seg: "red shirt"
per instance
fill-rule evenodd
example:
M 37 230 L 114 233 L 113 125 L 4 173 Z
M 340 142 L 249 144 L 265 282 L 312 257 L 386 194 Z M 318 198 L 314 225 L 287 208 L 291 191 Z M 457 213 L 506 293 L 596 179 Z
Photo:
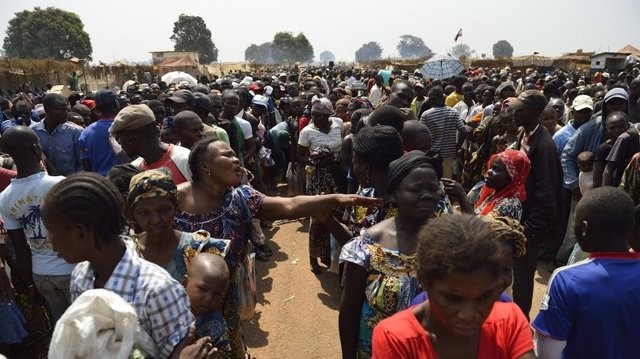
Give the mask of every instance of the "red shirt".
M 143 170 L 149 170 L 164 167 L 168 168 L 171 171 L 173 180 L 177 185 L 184 182 L 187 182 L 187 180 L 181 172 L 173 161 L 171 157 L 173 152 L 174 145 L 170 144 L 168 149 L 166 153 L 158 160 L 150 164 L 148 164 L 143 160 L 139 167 Z
M 517 358 L 526 353 L 533 350 L 533 342 L 532 333 L 528 322 L 524 315 L 515 303 L 496 302 L 492 310 L 482 326 L 481 331 L 478 352 L 478 358 L 505 359 Z M 373 359 L 391 359 L 395 358 L 402 359 L 418 358 L 423 359 L 433 358 L 437 359 L 437 354 L 425 330 L 414 315 L 411 307 L 381 321 L 374 329 L 372 342 L 373 346 Z
M 311 121 L 311 117 L 305 116 L 304 115 L 300 117 L 298 124 L 298 136 L 301 132 L 303 128 L 304 129 Z
M 6 169 L 2 167 L 0 167 L 0 192 L 7 188 L 11 182 L 11 179 L 15 178 L 17 176 L 17 172 L 12 170 Z

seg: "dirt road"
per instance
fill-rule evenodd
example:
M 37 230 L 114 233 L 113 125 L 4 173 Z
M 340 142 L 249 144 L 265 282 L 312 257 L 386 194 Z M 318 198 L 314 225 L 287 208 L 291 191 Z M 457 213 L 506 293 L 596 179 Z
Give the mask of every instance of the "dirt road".
M 309 270 L 308 255 L 308 221 L 293 221 L 264 230 L 274 254 L 269 262 L 257 262 L 256 266 L 258 301 L 254 320 L 244 323 L 245 340 L 251 355 L 260 359 L 299 358 L 340 358 L 340 345 L 338 331 L 338 311 L 340 296 L 337 274 L 325 272 L 317 276 Z M 540 265 L 536 277 L 533 303 L 532 318 L 536 315 L 550 273 L 548 265 Z

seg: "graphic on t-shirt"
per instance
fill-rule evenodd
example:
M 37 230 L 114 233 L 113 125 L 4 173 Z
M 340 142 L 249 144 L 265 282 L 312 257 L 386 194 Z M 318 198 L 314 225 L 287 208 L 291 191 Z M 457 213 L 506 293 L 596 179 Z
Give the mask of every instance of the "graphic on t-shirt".
M 40 197 L 38 196 L 27 196 L 26 201 L 22 200 L 17 203 L 12 209 L 13 214 L 15 219 L 23 229 L 26 237 L 32 249 L 52 249 L 52 245 L 48 239 L 47 231 L 43 224 L 41 214 L 41 204 L 36 202 L 33 197 Z M 17 210 L 20 205 L 27 205 L 26 208 L 21 208 Z M 18 212 L 23 213 L 18 216 Z

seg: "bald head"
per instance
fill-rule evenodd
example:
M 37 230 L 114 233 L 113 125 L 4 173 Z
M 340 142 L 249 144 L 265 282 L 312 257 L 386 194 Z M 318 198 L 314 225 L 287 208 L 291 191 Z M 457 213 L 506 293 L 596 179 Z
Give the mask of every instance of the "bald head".
M 432 137 L 429 128 L 424 124 L 416 120 L 411 120 L 404 122 L 402 133 L 401 133 L 403 141 L 404 149 L 406 151 L 419 150 L 425 152 L 431 148 L 432 144 Z
M 184 129 L 195 123 L 201 124 L 202 121 L 198 114 L 194 112 L 189 110 L 185 110 L 180 112 L 174 116 L 174 128 L 178 130 L 180 129 Z
M 18 166 L 21 159 L 34 158 L 39 159 L 40 157 L 41 151 L 39 139 L 33 130 L 25 126 L 14 126 L 7 129 L 0 138 L 0 147 L 2 151 L 10 155 Z
M 208 281 L 221 281 L 228 282 L 230 276 L 228 267 L 222 256 L 206 252 L 202 252 L 193 257 L 188 267 L 187 276 L 192 279 L 195 278 L 202 278 Z

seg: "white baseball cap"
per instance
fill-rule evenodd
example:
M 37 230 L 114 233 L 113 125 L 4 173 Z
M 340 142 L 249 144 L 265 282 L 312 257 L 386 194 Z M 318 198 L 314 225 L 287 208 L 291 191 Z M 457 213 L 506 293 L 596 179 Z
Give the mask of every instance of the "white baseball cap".
M 593 101 L 591 97 L 587 95 L 579 95 L 573 100 L 572 105 L 572 109 L 578 111 L 582 110 L 583 109 L 588 108 L 593 111 L 594 106 Z

